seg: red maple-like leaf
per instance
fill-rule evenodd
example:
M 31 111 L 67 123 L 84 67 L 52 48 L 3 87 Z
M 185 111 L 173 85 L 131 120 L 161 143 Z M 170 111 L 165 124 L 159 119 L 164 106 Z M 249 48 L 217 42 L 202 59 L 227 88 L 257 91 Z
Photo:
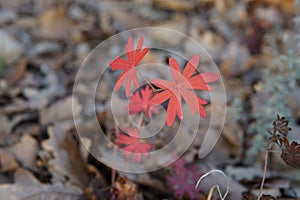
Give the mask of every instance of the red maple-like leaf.
M 151 100 L 153 95 L 152 89 L 147 85 L 146 87 L 139 92 L 135 92 L 131 97 L 129 103 L 129 114 L 131 115 L 135 114 L 139 112 L 143 112 L 147 117 L 151 117 L 153 113 L 156 114 L 159 112 L 158 107 L 153 104 Z
M 198 191 L 202 190 L 199 188 L 195 189 L 195 186 L 198 180 L 201 175 L 199 171 L 199 169 L 196 165 L 188 166 L 188 164 L 185 158 L 183 157 L 175 161 L 171 166 L 171 172 L 174 172 L 169 176 L 167 176 L 167 180 L 170 185 L 172 186 L 175 193 L 175 195 L 183 197 L 185 193 L 186 194 L 192 199 L 196 198 L 198 195 Z
M 150 156 L 149 151 L 152 149 L 153 145 L 143 142 L 140 141 L 139 135 L 139 131 L 137 128 L 133 129 L 128 128 L 126 131 L 129 134 L 127 135 L 123 134 L 119 134 L 117 137 L 117 144 L 121 145 L 122 153 L 127 159 L 138 162 L 139 164 L 142 160 L 142 156 L 149 158 Z
M 174 170 L 175 174 L 178 175 L 187 173 L 187 169 L 186 166 L 187 162 L 184 158 L 180 158 L 177 160 L 171 165 L 173 170 Z
M 173 177 L 171 176 L 167 176 L 167 181 L 168 179 L 169 184 L 173 186 L 176 197 L 177 196 L 183 197 L 186 193 L 189 195 L 190 199 L 195 199 L 199 193 L 196 191 L 200 189 L 195 189 L 196 182 L 190 179 L 189 176 L 181 175 L 178 176 Z
M 207 84 L 215 81 L 218 79 L 218 75 L 212 72 L 208 72 L 197 74 L 193 76 L 199 63 L 200 59 L 200 55 L 194 55 L 189 61 L 186 65 L 184 70 L 182 73 L 178 63 L 175 59 L 171 58 L 169 59 L 170 71 L 172 76 L 173 82 L 169 81 L 160 79 L 152 79 L 151 83 L 158 87 L 162 89 L 163 91 L 155 95 L 152 99 L 152 104 L 161 104 L 169 99 L 169 102 L 167 110 L 167 123 L 170 127 L 172 125 L 177 115 L 181 119 L 183 118 L 182 114 L 181 101 L 181 96 L 189 107 L 192 114 L 197 113 L 202 117 L 206 117 L 206 112 L 203 106 L 208 103 L 196 95 L 192 90 L 204 90 L 211 91 L 214 89 Z
M 135 68 L 143 58 L 149 50 L 149 47 L 142 49 L 144 39 L 142 36 L 139 40 L 136 50 L 134 50 L 134 43 L 131 37 L 130 36 L 127 43 L 125 46 L 127 58 L 128 60 L 118 57 L 110 63 L 112 70 L 123 70 L 122 74 L 118 77 L 114 90 L 116 91 L 121 87 L 124 82 L 126 82 L 125 88 L 125 92 L 127 97 L 130 95 L 130 91 L 132 83 L 134 83 L 137 88 L 139 85 L 138 78 L 136 72 L 136 68 Z

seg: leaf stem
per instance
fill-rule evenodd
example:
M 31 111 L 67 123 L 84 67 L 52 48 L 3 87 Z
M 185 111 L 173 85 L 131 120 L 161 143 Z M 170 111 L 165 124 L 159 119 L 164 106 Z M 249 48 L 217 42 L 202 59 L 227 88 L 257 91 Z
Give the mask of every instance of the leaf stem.
M 153 85 L 141 72 L 137 69 L 136 70 L 138 73 L 146 83 L 150 86 L 153 91 L 154 92 L 158 92 L 164 90 L 162 89 L 155 89 Z
M 139 126 L 139 130 L 144 123 L 145 117 L 145 115 L 142 111 L 141 116 L 139 120 L 139 125 L 138 123 Z
M 142 112 L 140 117 L 139 120 L 138 128 L 140 132 L 140 129 L 144 122 L 145 116 L 146 115 Z M 132 159 L 134 155 L 134 153 L 132 153 L 130 157 L 127 159 L 126 160 L 126 161 L 124 165 L 124 171 L 128 165 L 129 161 L 132 160 Z

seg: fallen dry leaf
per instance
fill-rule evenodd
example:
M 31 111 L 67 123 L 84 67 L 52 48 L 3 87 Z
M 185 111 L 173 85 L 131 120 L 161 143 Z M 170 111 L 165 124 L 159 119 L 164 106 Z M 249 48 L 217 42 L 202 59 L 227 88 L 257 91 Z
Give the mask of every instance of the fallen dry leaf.
M 46 77 L 42 78 L 45 85 L 41 90 L 38 86 L 34 87 L 28 87 L 32 85 L 30 84 L 35 81 L 33 75 L 29 75 L 29 73 L 27 73 L 27 77 L 23 81 L 21 84 L 22 88 L 22 93 L 28 100 L 26 104 L 24 105 L 14 105 L 12 109 L 17 106 L 21 107 L 21 108 L 25 107 L 33 109 L 40 109 L 47 105 L 50 101 L 65 94 L 65 88 L 61 83 L 55 73 L 51 68 L 45 66 L 44 70 L 47 70 Z
M 28 168 L 34 168 L 36 163 L 36 159 L 38 148 L 38 144 L 36 140 L 32 136 L 28 135 L 24 135 L 23 137 L 22 135 L 20 142 L 17 143 L 12 146 L 8 147 L 6 150 L 12 154 L 21 164 L 21 166 Z
M 76 98 L 73 98 L 73 101 L 71 96 L 69 96 L 51 105 L 49 108 L 45 108 L 41 110 L 40 114 L 41 120 L 41 124 L 46 125 L 55 122 L 59 122 L 65 120 L 73 119 L 73 113 L 75 117 L 76 116 L 80 113 L 82 109 L 81 106 Z
M 65 121 L 60 123 L 56 123 L 52 126 L 49 126 L 48 129 L 49 139 L 48 139 L 42 143 L 42 148 L 54 154 L 54 158 L 48 161 L 49 169 L 52 174 L 52 182 L 62 182 L 69 181 L 72 185 L 84 186 L 88 183 L 88 179 L 85 161 L 82 159 L 81 150 L 78 145 L 74 139 L 71 131 L 70 130 L 73 126 L 73 121 Z
M 291 166 L 296 168 L 300 168 L 300 144 L 295 141 L 293 141 L 290 145 L 289 142 L 285 137 L 283 143 L 284 145 L 284 146 L 282 150 L 281 157 L 285 162 L 287 164 Z
M 276 200 L 276 198 L 271 195 L 267 195 L 263 194 L 260 199 L 261 200 Z
M 78 32 L 74 23 L 68 18 L 67 13 L 66 6 L 62 5 L 56 8 L 50 8 L 47 10 L 39 17 L 40 33 L 42 37 L 55 40 L 68 40 L 72 39 L 72 35 L 74 38 Z
M 12 127 L 7 117 L 0 112 L 0 146 L 6 146 L 12 143 L 14 140 L 13 136 L 11 134 Z
M 154 0 L 153 2 L 153 6 L 157 7 L 157 8 L 170 10 L 179 11 L 189 11 L 195 8 L 195 1 L 191 1 L 177 0 L 170 1 L 166 0 Z
M 3 173 L 15 171 L 19 166 L 19 165 L 16 161 L 15 159 L 10 153 L 6 152 L 0 152 L 0 172 L 5 172 Z
M 137 188 L 136 184 L 135 184 L 126 177 L 118 177 L 116 184 L 115 182 L 115 187 L 111 189 L 111 193 L 113 197 L 114 195 L 114 199 L 119 200 L 132 200 L 137 199 Z
M 271 195 L 267 195 L 263 194 L 259 199 L 260 200 L 276 200 L 276 198 Z M 256 200 L 256 198 L 252 195 L 254 194 L 249 193 L 244 195 L 244 200 Z
M 24 169 L 20 167 L 16 172 L 14 176 L 15 182 L 14 184 L 0 184 L 0 199 L 19 200 L 36 200 L 62 199 L 67 200 L 79 200 L 82 191 L 78 188 L 56 183 L 52 185 L 41 184 L 33 175 Z

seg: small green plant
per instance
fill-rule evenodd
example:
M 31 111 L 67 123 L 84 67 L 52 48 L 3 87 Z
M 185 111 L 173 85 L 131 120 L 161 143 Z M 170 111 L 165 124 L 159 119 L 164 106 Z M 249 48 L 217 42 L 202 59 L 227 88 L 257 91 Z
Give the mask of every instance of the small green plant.
M 288 165 L 296 168 L 300 168 L 300 144 L 296 141 L 292 141 L 291 144 L 287 137 L 288 133 L 292 130 L 289 126 L 289 122 L 285 117 L 281 117 L 277 114 L 277 118 L 273 123 L 273 128 L 268 131 L 270 135 L 268 139 L 267 147 L 265 152 L 264 165 L 264 171 L 260 187 L 260 192 L 257 198 L 259 200 L 265 200 L 270 199 L 268 200 L 276 199 L 276 198 L 270 195 L 268 195 L 262 194 L 266 175 L 267 170 L 268 158 L 270 152 L 272 152 L 272 146 L 274 145 L 278 145 L 281 149 L 281 156 L 280 156 L 284 162 Z M 255 199 L 254 195 L 250 194 L 248 194 L 244 197 L 248 200 L 253 200 Z
M 263 80 L 266 81 L 262 84 L 262 88 L 259 92 L 254 98 L 253 102 L 255 103 L 252 116 L 254 120 L 249 127 L 248 133 L 251 138 L 252 136 L 251 145 L 247 151 L 246 164 L 253 163 L 253 161 L 259 152 L 263 150 L 265 138 L 269 137 L 268 136 L 265 130 L 267 130 L 269 125 L 273 121 L 271 116 L 273 116 L 278 113 L 292 119 L 292 114 L 287 102 L 286 99 L 289 95 L 292 89 L 290 85 L 292 72 L 287 72 L 285 73 L 281 72 L 282 68 L 279 72 L 274 68 L 267 68 L 263 74 Z
M 182 103 L 186 103 L 192 115 L 197 114 L 201 117 L 206 117 L 206 111 L 204 107 L 208 102 L 197 95 L 194 91 L 213 91 L 213 87 L 208 84 L 217 81 L 219 77 L 217 73 L 213 72 L 207 72 L 199 73 L 197 69 L 200 62 L 200 54 L 196 54 L 192 56 L 185 66 L 181 67 L 175 58 L 169 58 L 169 67 L 172 80 L 167 80 L 155 78 L 147 80 L 138 67 L 137 67 L 144 57 L 150 51 L 149 47 L 143 48 L 144 38 L 141 36 L 135 49 L 133 39 L 129 36 L 125 49 L 127 58 L 118 57 L 110 62 L 110 66 L 113 71 L 122 70 L 122 73 L 118 77 L 113 91 L 118 91 L 123 85 L 125 89 L 125 94 L 129 99 L 128 111 L 130 115 L 139 115 L 140 119 L 138 124 L 138 128 L 128 127 L 123 131 L 115 131 L 115 142 L 114 154 L 121 150 L 121 155 L 129 162 L 135 162 L 142 165 L 143 160 L 150 158 L 151 151 L 155 150 L 155 146 L 140 136 L 140 128 L 144 125 L 145 121 L 150 119 L 159 111 L 156 106 L 167 103 L 166 118 L 166 124 L 171 127 L 178 117 L 179 121 L 183 119 L 183 112 Z M 168 181 L 173 185 L 177 187 L 179 183 L 180 188 L 175 190 L 175 194 L 182 196 L 186 193 L 193 199 L 198 195 L 194 188 L 195 182 L 194 177 L 190 177 L 188 171 L 176 173 L 176 177 L 168 176 Z M 112 169 L 112 189 L 114 197 L 119 195 L 116 191 L 116 183 L 115 181 L 116 173 L 115 169 Z M 138 74 L 147 84 L 140 88 L 139 79 Z M 132 85 L 136 87 L 137 91 L 131 92 Z M 188 187 L 184 186 L 191 185 Z

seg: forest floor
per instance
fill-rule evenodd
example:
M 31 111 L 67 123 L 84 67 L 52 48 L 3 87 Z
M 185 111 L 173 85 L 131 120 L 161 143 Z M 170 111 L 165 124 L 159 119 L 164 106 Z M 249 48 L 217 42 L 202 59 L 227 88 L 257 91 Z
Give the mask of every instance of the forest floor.
M 222 0 L 152 0 L 114 1 L 81 0 L 75 1 L 1 0 L 0 6 L 0 199 L 11 200 L 40 199 L 79 199 L 95 200 L 107 199 L 206 199 L 212 186 L 216 184 L 220 186 L 222 193 L 225 193 L 228 179 L 229 192 L 226 198 L 234 200 L 243 199 L 246 193 L 259 194 L 259 189 L 263 174 L 265 152 L 273 125 L 278 115 L 287 117 L 291 130 L 287 136 L 289 141 L 300 141 L 300 19 L 297 15 L 297 6 L 295 0 Z M 204 137 L 200 127 L 208 127 L 210 115 L 200 121 L 199 132 L 194 141 L 177 163 L 151 172 L 138 174 L 124 173 L 117 170 L 114 190 L 111 187 L 113 170 L 90 152 L 102 145 L 109 145 L 95 139 L 100 124 L 106 135 L 113 134 L 109 132 L 116 127 L 110 107 L 111 95 L 116 79 L 111 71 L 98 83 L 98 71 L 88 70 L 84 71 L 78 81 L 77 99 L 72 98 L 76 75 L 85 58 L 100 43 L 121 32 L 142 27 L 166 28 L 178 31 L 202 45 L 219 70 L 226 92 L 226 101 L 216 106 L 217 117 L 216 121 L 222 121 L 222 111 L 227 108 L 224 126 L 214 121 L 208 135 L 208 140 L 213 140 L 222 128 L 222 133 L 216 145 L 204 159 L 197 156 Z M 274 145 L 268 159 L 266 178 L 263 193 L 282 199 L 300 199 L 300 146 L 295 147 L 290 158 L 282 158 L 282 151 L 293 151 L 281 143 L 281 147 Z M 194 46 L 176 35 L 146 32 L 144 36 L 146 44 L 156 43 L 164 45 L 175 51 L 179 49 L 188 55 L 196 54 Z M 167 64 L 171 54 L 157 51 L 150 51 L 142 62 Z M 106 52 L 99 54 L 98 61 L 108 63 L 115 51 L 123 51 L 119 45 L 112 45 Z M 197 181 L 201 176 L 214 169 L 222 170 L 227 178 L 217 173 L 206 177 L 200 184 L 198 190 L 194 189 Z M 97 83 L 96 102 L 88 98 L 89 84 Z M 185 180 L 175 172 L 180 161 L 188 174 Z M 127 100 L 121 95 L 117 100 L 117 109 L 122 110 Z M 155 146 L 163 146 L 170 140 L 169 136 L 162 136 Z M 119 115 L 121 125 L 128 123 L 123 114 Z M 176 120 L 175 126 L 166 130 L 173 133 L 180 122 Z M 97 117 L 97 123 L 88 119 L 94 113 Z M 187 135 L 180 138 L 183 144 L 190 139 Z M 81 122 L 75 126 L 74 117 L 80 117 Z M 212 110 L 212 103 L 204 107 L 208 112 Z M 216 89 L 215 96 L 225 96 Z M 212 199 L 219 198 L 216 191 Z M 189 124 L 184 124 L 182 128 L 188 128 Z M 290 161 L 297 167 L 291 167 Z M 180 142 L 176 148 L 181 149 Z M 157 74 L 163 78 L 165 74 Z

